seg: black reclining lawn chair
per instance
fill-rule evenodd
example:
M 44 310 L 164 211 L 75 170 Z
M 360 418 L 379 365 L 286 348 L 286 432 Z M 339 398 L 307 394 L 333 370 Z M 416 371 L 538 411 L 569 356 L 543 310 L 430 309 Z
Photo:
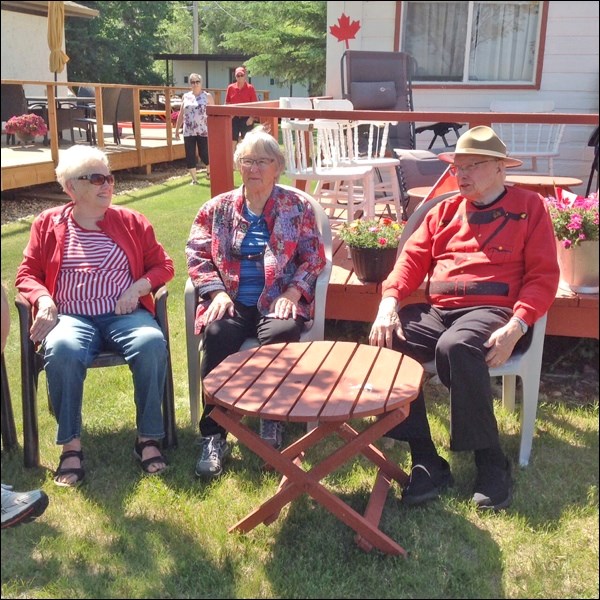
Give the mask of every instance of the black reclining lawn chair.
M 376 110 L 413 111 L 412 77 L 416 70 L 416 61 L 411 55 L 404 52 L 370 51 L 346 50 L 341 59 L 341 84 L 343 97 L 351 101 L 355 109 Z M 446 148 L 452 147 L 445 136 L 453 130 L 457 137 L 462 124 L 458 123 L 437 123 L 416 128 L 414 122 L 400 122 L 389 127 L 388 147 L 389 151 L 395 151 L 402 164 L 397 168 L 405 220 L 409 198 L 407 192 L 410 188 L 426 185 L 433 185 L 447 165 L 437 160 L 434 153 L 416 149 L 416 133 L 430 131 L 434 134 L 428 149 L 431 149 L 436 139 L 440 136 Z
M 342 97 L 351 100 L 355 109 L 413 111 L 412 79 L 417 67 L 416 61 L 411 55 L 404 52 L 372 51 L 362 51 L 346 50 L 342 56 L 341 65 Z M 430 131 L 434 134 L 428 149 L 431 149 L 439 136 L 447 148 L 451 146 L 445 136 L 452 131 L 458 136 L 462 124 L 448 122 L 436 123 L 415 129 L 415 123 L 403 122 L 391 128 L 389 138 L 391 148 L 416 149 L 416 133 Z

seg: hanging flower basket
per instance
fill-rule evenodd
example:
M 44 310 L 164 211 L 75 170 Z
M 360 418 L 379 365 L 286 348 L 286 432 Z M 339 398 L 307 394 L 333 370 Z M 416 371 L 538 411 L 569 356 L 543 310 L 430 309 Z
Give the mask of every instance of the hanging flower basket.
M 396 260 L 397 248 L 384 248 L 380 249 L 372 248 L 361 248 L 349 247 L 350 256 L 352 260 L 355 275 L 362 283 L 379 283 L 385 280 L 393 268 Z

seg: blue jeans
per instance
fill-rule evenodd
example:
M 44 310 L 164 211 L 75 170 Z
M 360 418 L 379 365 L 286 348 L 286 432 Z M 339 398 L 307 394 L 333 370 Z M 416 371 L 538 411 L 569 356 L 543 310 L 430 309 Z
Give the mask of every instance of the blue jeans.
M 92 317 L 79 315 L 59 315 L 58 323 L 47 336 L 42 345 L 49 396 L 58 425 L 56 444 L 63 445 L 81 436 L 81 414 L 84 382 L 88 368 L 102 350 L 113 351 L 123 356 L 133 374 L 134 398 L 136 406 L 136 421 L 138 436 L 156 439 L 164 438 L 164 431 L 161 408 L 166 376 L 167 360 L 167 345 L 161 329 L 152 315 L 145 309 L 139 308 L 130 314 L 118 315 L 111 313 Z

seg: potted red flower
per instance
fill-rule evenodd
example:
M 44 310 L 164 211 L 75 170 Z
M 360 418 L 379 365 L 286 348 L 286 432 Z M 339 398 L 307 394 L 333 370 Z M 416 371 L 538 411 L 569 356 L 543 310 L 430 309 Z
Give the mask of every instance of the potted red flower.
M 343 223 L 338 231 L 338 237 L 347 244 L 353 264 L 355 274 L 360 281 L 377 283 L 383 281 L 393 268 L 396 258 L 400 237 L 405 225 L 389 218 L 379 219 L 358 219 L 348 223 Z
M 43 136 L 47 134 L 48 130 L 45 122 L 43 118 L 33 113 L 29 113 L 18 116 L 14 116 L 9 119 L 5 126 L 5 132 L 9 134 L 14 134 L 21 142 L 31 142 L 37 136 Z

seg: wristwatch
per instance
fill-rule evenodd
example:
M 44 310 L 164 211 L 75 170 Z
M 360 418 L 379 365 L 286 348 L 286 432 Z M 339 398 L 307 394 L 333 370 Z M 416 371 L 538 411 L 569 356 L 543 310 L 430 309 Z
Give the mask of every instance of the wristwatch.
M 514 316 L 510 319 L 516 321 L 517 321 L 521 329 L 523 335 L 525 335 L 530 327 L 521 318 Z

